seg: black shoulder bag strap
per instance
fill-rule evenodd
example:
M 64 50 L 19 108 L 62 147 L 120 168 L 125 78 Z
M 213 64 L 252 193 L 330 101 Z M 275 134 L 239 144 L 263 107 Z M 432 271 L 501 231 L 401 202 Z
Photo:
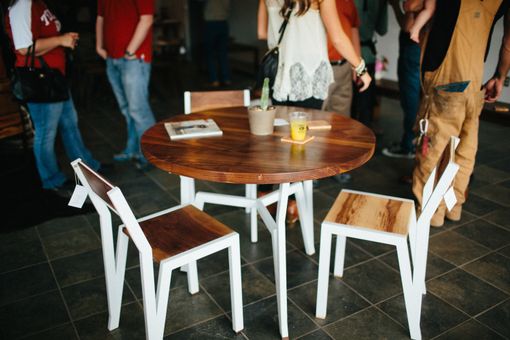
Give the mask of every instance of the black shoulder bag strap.
M 294 6 L 294 4 L 293 2 L 287 10 L 284 16 L 284 20 L 281 25 L 279 29 L 279 37 L 277 45 L 279 45 L 280 44 L 282 40 L 288 23 Z

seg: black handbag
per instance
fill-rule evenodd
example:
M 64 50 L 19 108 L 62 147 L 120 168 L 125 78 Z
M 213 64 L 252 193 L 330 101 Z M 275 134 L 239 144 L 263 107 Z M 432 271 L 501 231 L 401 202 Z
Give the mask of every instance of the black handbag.
M 37 57 L 41 65 L 41 68 L 35 68 L 35 42 L 29 47 L 24 67 L 15 67 L 12 77 L 11 84 L 13 93 L 16 98 L 23 102 L 48 103 L 65 101 L 69 99 L 69 90 L 66 78 L 58 69 L 50 68 L 42 57 Z
M 278 69 L 279 57 L 279 45 L 281 42 L 292 11 L 293 5 L 291 5 L 287 10 L 284 17 L 284 20 L 281 25 L 279 31 L 279 37 L 277 45 L 267 52 L 265 54 L 263 57 L 258 71 L 256 88 L 261 88 L 263 84 L 265 78 L 269 78 L 269 86 L 271 90 L 274 84 Z

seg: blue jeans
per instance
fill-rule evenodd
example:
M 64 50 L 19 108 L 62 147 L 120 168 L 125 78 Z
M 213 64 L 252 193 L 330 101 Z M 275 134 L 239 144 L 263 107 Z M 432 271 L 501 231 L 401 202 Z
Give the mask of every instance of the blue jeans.
M 127 131 L 127 142 L 123 153 L 129 154 L 141 159 L 144 159 L 141 152 L 140 145 L 140 139 L 144 132 L 155 123 L 154 116 L 149 104 L 149 97 L 148 90 L 151 68 L 151 64 L 143 61 L 139 59 L 129 60 L 123 58 L 117 59 L 107 58 L 107 75 L 118 103 L 120 111 L 126 119 Z
M 420 49 L 419 45 L 410 39 L 408 33 L 401 31 L 399 38 L 398 76 L 400 92 L 400 100 L 401 106 L 404 112 L 404 131 L 401 143 L 401 147 L 403 151 L 407 152 L 414 151 L 413 140 L 415 136 L 413 129 L 419 107 L 420 97 Z
M 220 80 L 224 82 L 231 80 L 228 58 L 229 28 L 227 21 L 206 21 L 205 26 L 205 45 L 207 61 L 207 65 L 209 76 L 209 81 L 212 82 Z M 218 79 L 217 71 L 218 63 L 219 62 L 220 69 L 220 79 Z
M 64 102 L 48 103 L 27 103 L 32 121 L 34 125 L 35 133 L 33 146 L 37 169 L 42 182 L 43 188 L 48 189 L 56 188 L 60 186 L 66 181 L 66 177 L 59 168 L 54 148 L 55 141 L 57 130 L 59 130 L 67 156 L 71 160 L 80 158 L 91 167 L 95 170 L 99 169 L 100 163 L 92 157 L 91 153 L 85 146 L 78 128 L 78 122 L 77 113 L 72 98 Z

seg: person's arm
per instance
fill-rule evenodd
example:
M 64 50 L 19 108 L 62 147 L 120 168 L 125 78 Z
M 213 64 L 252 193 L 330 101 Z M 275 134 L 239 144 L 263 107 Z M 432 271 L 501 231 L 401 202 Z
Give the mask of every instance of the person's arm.
M 99 56 L 104 59 L 106 59 L 108 54 L 107 53 L 106 49 L 104 47 L 103 31 L 104 23 L 104 18 L 101 16 L 97 16 L 96 23 L 96 51 Z
M 137 58 L 135 54 L 138 49 L 145 39 L 153 23 L 153 14 L 145 14 L 141 15 L 132 38 L 131 39 L 126 49 L 127 53 L 133 54 L 133 56 L 129 57 L 126 55 L 126 59 L 133 59 Z
M 436 4 L 436 0 L 425 0 L 423 10 L 417 15 L 411 28 L 410 29 L 410 38 L 417 43 L 419 43 L 419 38 L 420 32 L 423 27 L 430 19 L 434 13 Z
M 510 69 L 510 8 L 505 15 L 504 20 L 504 34 L 499 54 L 499 59 L 495 74 L 484 86 L 486 92 L 485 95 L 485 101 L 490 103 L 494 102 L 498 99 L 501 94 L 504 82 L 505 79 Z
M 324 0 L 319 3 L 320 14 L 329 37 L 332 44 L 339 53 L 350 63 L 352 67 L 356 67 L 360 64 L 362 59 L 359 54 L 357 54 L 350 40 L 347 36 L 342 28 L 337 12 L 335 0 Z M 363 84 L 359 91 L 364 91 L 369 85 L 371 81 L 371 78 L 367 71 L 361 77 Z
M 35 50 L 35 56 L 41 56 L 58 47 L 66 47 L 74 49 L 77 44 L 79 37 L 78 33 L 73 32 L 69 32 L 61 35 L 47 38 L 42 38 L 36 39 Z M 22 55 L 26 55 L 28 52 L 28 48 L 21 48 L 16 51 Z
M 360 41 L 359 28 L 357 27 L 352 27 L 352 43 L 355 51 L 360 57 L 361 55 L 361 46 Z M 353 69 L 352 74 L 353 74 L 352 78 L 354 82 L 355 81 L 357 80 L 357 76 L 355 71 Z
M 410 12 L 418 12 L 422 10 L 424 5 L 424 0 L 406 0 L 404 3 L 403 7 L 405 12 L 407 13 Z
M 264 0 L 259 0 L 258 14 L 257 19 L 257 35 L 258 39 L 262 40 L 266 40 L 267 38 L 268 24 L 268 17 L 266 5 Z

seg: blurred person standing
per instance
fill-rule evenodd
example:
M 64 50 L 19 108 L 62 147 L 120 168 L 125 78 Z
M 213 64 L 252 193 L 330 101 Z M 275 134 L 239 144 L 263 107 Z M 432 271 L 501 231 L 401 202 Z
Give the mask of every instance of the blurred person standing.
M 78 126 L 78 116 L 70 93 L 68 100 L 54 102 L 27 102 L 28 108 L 35 132 L 33 148 L 38 172 L 41 180 L 43 189 L 55 191 L 67 196 L 74 185 L 59 168 L 54 146 L 57 132 L 60 133 L 67 156 L 72 160 L 80 157 L 94 170 L 100 170 L 101 164 L 93 158 L 90 152 L 84 145 Z M 65 48 L 74 49 L 78 43 L 79 37 L 78 33 L 72 32 L 61 34 L 61 23 L 42 0 L 12 0 L 10 4 L 6 18 L 6 29 L 13 45 L 15 56 L 15 67 L 22 67 L 26 65 L 26 61 L 29 57 L 29 50 L 35 49 L 34 53 L 36 57 L 40 57 L 49 67 L 60 71 L 62 75 L 66 73 L 66 63 Z M 39 58 L 35 58 L 35 69 L 43 66 Z
M 333 69 L 334 81 L 329 87 L 328 94 L 323 104 L 322 110 L 330 111 L 348 116 L 351 108 L 353 92 L 353 87 L 352 82 L 357 78 L 348 62 L 335 48 L 331 41 L 328 39 L 328 56 Z M 341 25 L 345 33 L 351 42 L 357 54 L 361 56 L 361 51 L 359 33 L 360 20 L 353 0 L 336 0 L 336 6 Z
M 206 0 L 204 11 L 205 27 L 205 44 L 209 82 L 210 86 L 217 87 L 222 84 L 227 86 L 231 84 L 231 80 L 230 67 L 228 58 L 229 30 L 228 19 L 230 11 L 230 0 Z M 219 66 L 220 73 L 218 77 L 218 67 Z
M 389 157 L 413 159 L 415 156 L 415 147 L 413 143 L 415 138 L 415 134 L 413 130 L 419 106 L 421 88 L 420 81 L 420 58 L 421 50 L 419 44 L 412 40 L 410 36 L 410 30 L 414 23 L 417 13 L 416 11 L 408 11 L 404 14 L 400 6 L 401 1 L 397 0 L 390 0 L 389 2 L 393 9 L 400 27 L 399 42 L 399 53 L 397 70 L 399 87 L 400 103 L 404 114 L 403 127 L 403 132 L 401 141 L 382 149 L 382 154 Z
M 125 149 L 113 157 L 115 161 L 123 161 L 134 160 L 139 169 L 147 168 L 148 164 L 140 149 L 140 138 L 145 131 L 155 123 L 154 115 L 150 107 L 148 90 L 150 77 L 152 56 L 152 28 L 154 12 L 154 0 L 98 0 L 98 13 L 96 23 L 96 52 L 106 61 L 107 75 L 118 103 L 121 112 L 126 119 L 127 131 L 127 141 Z
M 417 121 L 429 122 L 420 137 L 421 143 L 417 146 L 416 159 L 413 175 L 413 192 L 421 206 L 422 202 L 422 193 L 425 182 L 441 158 L 442 154 L 452 135 L 460 138 L 460 143 L 455 152 L 455 161 L 460 167 L 453 185 L 457 201 L 452 210 L 447 212 L 443 201 L 431 220 L 431 226 L 439 227 L 444 224 L 445 217 L 452 221 L 460 221 L 470 177 L 473 171 L 478 144 L 479 116 L 485 102 L 494 102 L 501 94 L 504 81 L 510 68 L 510 0 L 481 1 L 477 0 L 451 0 L 437 2 L 432 24 L 424 39 L 423 54 L 421 69 L 424 95 L 421 101 Z M 499 60 L 493 76 L 483 85 L 484 64 L 490 44 L 491 36 L 495 23 L 504 15 L 504 34 L 499 51 Z M 413 5 L 423 6 L 423 1 L 409 0 L 405 3 L 409 7 Z
M 361 49 L 363 58 L 366 63 L 369 75 L 374 79 L 375 73 L 376 52 L 375 41 L 375 33 L 382 35 L 386 34 L 388 26 L 387 5 L 387 0 L 355 0 L 355 4 L 357 9 L 361 24 L 359 30 Z M 354 92 L 354 96 L 352 112 L 353 117 L 368 127 L 373 128 L 372 124 L 373 118 L 374 108 L 376 104 L 376 87 L 373 81 L 367 90 L 362 93 L 357 91 Z

